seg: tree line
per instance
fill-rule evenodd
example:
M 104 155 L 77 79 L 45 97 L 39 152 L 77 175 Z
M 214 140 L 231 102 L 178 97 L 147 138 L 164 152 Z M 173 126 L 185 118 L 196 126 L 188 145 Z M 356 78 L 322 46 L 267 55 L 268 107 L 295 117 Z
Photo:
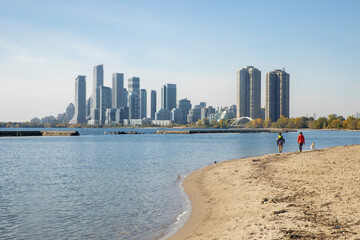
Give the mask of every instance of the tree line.
M 321 117 L 315 120 L 313 117 L 304 117 L 288 118 L 281 116 L 276 122 L 272 122 L 270 119 L 264 120 L 260 118 L 254 120 L 247 123 L 245 127 L 248 128 L 281 128 L 298 129 L 302 128 L 317 129 L 339 129 L 360 130 L 360 118 L 355 118 L 354 116 L 350 116 L 345 119 L 344 117 L 331 114 L 326 117 Z M 0 122 L 0 128 L 66 128 L 83 128 L 90 127 L 95 128 L 104 127 L 102 128 L 112 127 L 116 128 L 121 127 L 126 127 L 121 124 L 103 126 L 97 125 L 78 124 L 60 123 L 45 123 L 23 122 Z M 177 124 L 173 123 L 167 126 L 152 125 L 136 126 L 139 127 L 164 127 L 203 128 L 219 128 L 224 129 L 229 128 L 234 121 L 233 119 L 229 119 L 217 121 L 215 119 L 211 120 L 205 118 L 203 121 L 199 119 L 198 121 L 186 124 Z M 126 126 L 130 128 L 134 126 Z
M 265 120 L 261 119 L 256 119 L 247 123 L 246 128 L 283 128 L 298 129 L 302 128 L 317 129 L 337 129 L 360 130 L 360 118 L 355 118 L 354 116 L 350 116 L 345 119 L 345 118 L 341 116 L 337 116 L 336 114 L 331 114 L 326 117 L 321 117 L 315 120 L 313 117 L 308 118 L 306 117 L 287 118 L 282 116 L 275 122 L 273 122 L 269 119 Z

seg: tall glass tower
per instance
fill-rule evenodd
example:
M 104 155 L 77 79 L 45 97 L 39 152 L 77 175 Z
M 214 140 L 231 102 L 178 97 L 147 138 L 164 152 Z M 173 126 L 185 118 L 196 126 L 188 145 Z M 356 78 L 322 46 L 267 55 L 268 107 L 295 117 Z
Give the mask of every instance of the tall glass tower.
M 113 73 L 112 76 L 112 108 L 116 108 L 125 107 L 124 100 L 124 74 L 122 73 Z
M 75 80 L 75 112 L 73 117 L 70 121 L 71 124 L 75 124 L 79 123 L 84 124 L 86 123 L 86 76 L 83 76 L 79 75 Z

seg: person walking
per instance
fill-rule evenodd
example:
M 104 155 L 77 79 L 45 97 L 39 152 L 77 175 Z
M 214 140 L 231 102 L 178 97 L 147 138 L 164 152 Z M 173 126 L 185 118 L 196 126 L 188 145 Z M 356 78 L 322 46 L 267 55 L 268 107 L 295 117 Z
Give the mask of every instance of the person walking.
M 299 151 L 302 152 L 303 145 L 305 145 L 305 139 L 303 134 L 302 133 L 301 131 L 299 135 L 298 134 L 298 138 L 297 142 L 299 145 Z
M 282 132 L 280 132 L 277 138 L 277 146 L 278 144 L 279 153 L 281 153 L 283 149 L 283 144 L 285 144 L 285 140 L 281 133 Z

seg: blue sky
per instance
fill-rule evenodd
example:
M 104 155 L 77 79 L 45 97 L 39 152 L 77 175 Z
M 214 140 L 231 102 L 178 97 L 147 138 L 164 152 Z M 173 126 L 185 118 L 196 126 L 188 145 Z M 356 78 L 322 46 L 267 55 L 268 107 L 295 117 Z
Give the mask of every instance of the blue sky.
M 105 85 L 111 86 L 111 73 L 123 72 L 126 78 L 136 76 L 141 78 L 141 88 L 158 91 L 158 102 L 161 86 L 166 83 L 176 83 L 178 90 L 178 99 L 187 97 L 194 105 L 204 101 L 215 107 L 236 104 L 236 70 L 251 64 L 262 71 L 263 99 L 265 95 L 265 73 L 283 67 L 290 75 L 290 116 L 314 115 L 323 116 L 333 113 L 348 116 L 360 111 L 360 13 L 360 1 L 322 1 L 240 1 L 68 1 L 34 1 L 0 0 L 0 121 L 23 121 L 64 112 L 67 105 L 74 100 L 74 79 L 79 75 L 87 75 L 87 97 L 91 95 L 93 65 L 104 64 Z

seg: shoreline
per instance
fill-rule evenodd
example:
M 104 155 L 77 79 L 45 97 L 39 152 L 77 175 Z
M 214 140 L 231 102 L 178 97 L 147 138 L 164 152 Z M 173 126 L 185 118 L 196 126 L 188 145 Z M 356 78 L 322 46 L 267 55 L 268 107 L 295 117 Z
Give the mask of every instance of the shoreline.
M 360 189 L 360 145 L 351 145 L 310 151 L 275 154 L 231 160 L 208 166 L 192 173 L 185 178 L 183 185 L 192 205 L 192 211 L 188 220 L 182 228 L 168 239 L 172 240 L 181 239 L 289 239 L 293 238 L 306 239 L 357 239 L 356 235 L 360 235 Z

